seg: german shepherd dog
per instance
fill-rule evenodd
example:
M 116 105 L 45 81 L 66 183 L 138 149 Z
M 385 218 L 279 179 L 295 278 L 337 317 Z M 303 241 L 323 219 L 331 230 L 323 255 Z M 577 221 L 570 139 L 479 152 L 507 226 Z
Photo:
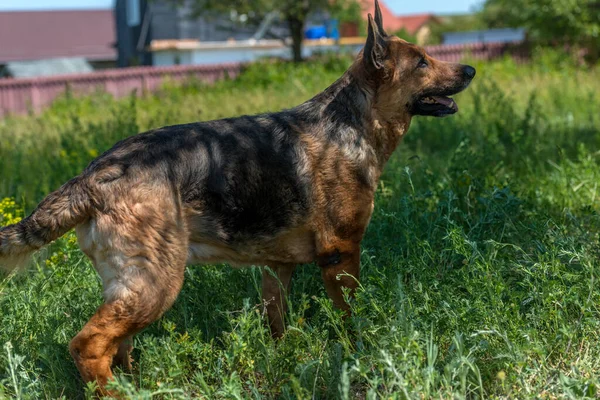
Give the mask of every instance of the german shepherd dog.
M 45 198 L 28 218 L 0 230 L 0 263 L 8 272 L 23 264 L 31 253 L 75 228 L 80 247 L 91 260 L 103 282 L 103 304 L 70 343 L 69 350 L 85 382 L 97 380 L 100 395 L 108 393 L 104 387 L 112 376 L 111 364 L 131 368 L 132 336 L 160 317 L 173 304 L 182 286 L 186 264 L 226 262 L 235 265 L 263 265 L 271 268 L 263 272 L 262 292 L 273 336 L 284 334 L 285 294 L 296 264 L 316 262 L 320 268 L 326 290 L 336 307 L 349 311 L 341 288 L 353 290 L 358 286 L 361 242 L 373 210 L 375 192 L 383 167 L 409 128 L 413 116 L 444 116 L 456 113 L 459 108 L 450 96 L 465 90 L 475 75 L 474 67 L 438 61 L 428 56 L 422 48 L 385 33 L 380 8 L 375 0 L 375 19 L 369 14 L 368 37 L 361 53 L 341 78 L 324 91 L 295 108 L 281 112 L 166 127 L 126 138 L 93 161 L 82 173 Z

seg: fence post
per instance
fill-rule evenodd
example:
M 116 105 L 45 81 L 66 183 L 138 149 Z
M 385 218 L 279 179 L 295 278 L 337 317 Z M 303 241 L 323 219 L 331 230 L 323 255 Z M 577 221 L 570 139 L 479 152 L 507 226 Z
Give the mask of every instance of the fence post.
M 104 78 L 104 89 L 106 93 L 111 94 L 114 98 L 118 97 L 118 90 L 115 84 L 113 79 L 110 75 L 106 74 Z
M 140 75 L 141 85 L 141 97 L 142 97 L 146 96 L 149 92 L 149 90 L 148 83 L 146 78 L 146 74 L 142 72 L 140 72 L 139 77 Z
M 41 111 L 41 97 L 39 85 L 39 81 L 35 80 L 37 81 L 32 81 L 30 84 L 30 97 L 32 110 L 36 113 Z

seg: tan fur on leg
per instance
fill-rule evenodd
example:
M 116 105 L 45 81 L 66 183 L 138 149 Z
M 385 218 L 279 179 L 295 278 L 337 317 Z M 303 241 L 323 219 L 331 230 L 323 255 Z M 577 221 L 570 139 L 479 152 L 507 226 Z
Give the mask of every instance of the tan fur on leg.
M 120 367 L 127 372 L 132 373 L 132 361 L 131 352 L 133 349 L 133 338 L 134 337 L 130 336 L 121 343 L 115 356 L 114 355 L 112 366 L 115 367 Z
M 130 353 L 132 346 L 132 336 L 160 317 L 174 303 L 183 283 L 188 244 L 188 235 L 178 206 L 166 188 L 153 187 L 156 198 L 147 197 L 147 188 L 139 187 L 129 191 L 129 195 L 113 206 L 109 213 L 100 215 L 78 227 L 77 234 L 82 249 L 92 260 L 104 284 L 104 304 L 71 342 L 70 350 L 84 381 L 98 381 L 100 395 L 108 394 L 104 386 L 112 376 L 111 366 L 114 362 L 130 370 L 131 364 Z
M 294 265 L 270 267 L 271 271 L 264 269 L 262 280 L 262 297 L 265 304 L 272 336 L 278 338 L 282 336 L 285 330 L 285 314 L 287 310 L 287 302 L 286 298 L 293 273 L 295 269 Z

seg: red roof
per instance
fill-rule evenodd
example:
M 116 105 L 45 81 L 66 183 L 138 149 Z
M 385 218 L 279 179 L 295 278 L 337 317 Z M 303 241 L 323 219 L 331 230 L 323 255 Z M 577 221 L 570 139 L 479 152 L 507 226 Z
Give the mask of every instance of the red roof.
M 437 18 L 432 14 L 418 14 L 414 15 L 396 16 L 396 22 L 399 26 L 398 30 L 404 28 L 408 33 L 412 35 L 417 33 L 417 31 L 425 25 L 434 21 L 437 21 Z
M 82 57 L 92 60 L 116 60 L 116 50 L 114 46 L 116 39 L 112 9 L 104 10 L 35 11 L 29 12 L 0 12 L 0 63 L 60 57 Z
M 415 34 L 421 27 L 432 21 L 437 21 L 437 18 L 432 14 L 420 14 L 400 16 L 396 16 L 382 0 L 379 0 L 385 30 L 390 34 L 399 30 L 404 29 L 411 35 Z M 363 16 L 366 20 L 369 13 L 374 14 L 374 0 L 362 0 L 363 8 Z

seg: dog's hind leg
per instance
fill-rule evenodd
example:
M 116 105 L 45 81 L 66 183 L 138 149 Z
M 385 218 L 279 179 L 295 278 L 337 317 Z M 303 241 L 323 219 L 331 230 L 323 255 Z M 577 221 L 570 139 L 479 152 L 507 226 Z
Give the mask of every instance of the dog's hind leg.
M 111 366 L 113 362 L 128 365 L 131 346 L 131 337 L 159 318 L 174 302 L 182 286 L 188 245 L 186 229 L 175 208 L 154 199 L 155 204 L 145 203 L 111 215 L 100 216 L 77 229 L 77 233 L 82 248 L 90 257 L 103 281 L 104 289 L 104 303 L 71 342 L 69 348 L 84 381 L 88 382 L 96 380 L 99 386 L 99 394 L 106 395 L 105 385 L 112 377 Z
M 180 290 L 183 280 L 186 253 L 182 251 L 182 256 L 178 263 L 174 265 L 137 266 L 129 265 L 128 268 L 147 269 L 143 272 L 136 271 L 137 277 L 132 280 L 133 284 L 127 289 L 123 288 L 98 309 L 89 321 L 70 343 L 70 352 L 74 359 L 84 381 L 88 382 L 96 380 L 99 386 L 99 391 L 101 395 L 109 394 L 103 388 L 112 376 L 111 365 L 115 362 L 128 367 L 130 363 L 131 337 L 156 320 L 171 306 Z M 171 270 L 169 274 L 153 274 L 149 269 Z
M 98 392 L 102 395 L 111 395 L 104 387 L 112 377 L 111 366 L 113 357 L 117 352 L 121 342 L 133 331 L 140 329 L 152 321 L 141 322 L 131 315 L 131 311 L 124 301 L 116 301 L 111 303 L 102 305 L 79 333 L 70 342 L 69 349 L 83 380 L 87 382 L 96 381 L 99 387 Z
M 285 328 L 284 316 L 287 310 L 287 303 L 286 296 L 288 292 L 290 282 L 294 271 L 296 267 L 295 265 L 282 265 L 271 267 L 263 270 L 262 283 L 262 296 L 266 309 L 272 336 L 277 338 L 283 335 Z

